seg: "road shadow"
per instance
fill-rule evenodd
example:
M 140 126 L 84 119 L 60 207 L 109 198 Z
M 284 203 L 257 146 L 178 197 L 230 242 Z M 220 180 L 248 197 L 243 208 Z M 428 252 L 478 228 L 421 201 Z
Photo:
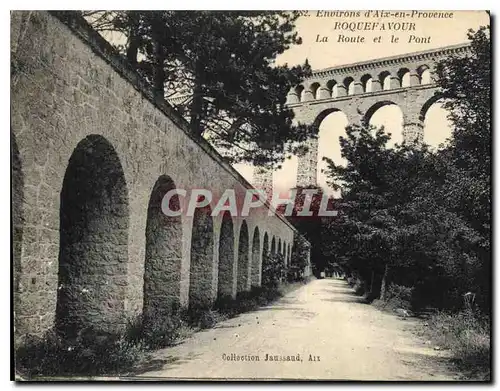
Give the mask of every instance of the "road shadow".
M 281 298 L 283 299 L 279 299 L 276 303 L 276 305 L 291 304 L 296 304 L 301 300 L 299 300 L 296 298 Z M 272 303 L 271 306 L 273 305 Z
M 219 329 L 232 328 L 236 328 L 239 326 L 235 325 L 228 325 L 218 324 L 211 328 L 214 329 Z M 232 318 L 230 319 L 235 319 L 236 317 Z
M 336 288 L 338 289 L 332 288 L 326 289 L 322 292 L 332 297 L 324 298 L 323 297 L 322 301 L 336 302 L 355 303 L 368 304 L 370 303 L 366 297 L 356 294 L 352 288 L 348 287 L 344 288 Z
M 345 293 L 354 292 L 353 289 L 347 286 L 345 287 L 328 287 L 325 291 L 332 293 Z
M 339 302 L 348 303 L 369 304 L 369 302 L 364 296 L 354 296 L 338 297 L 336 298 L 322 299 L 322 301 L 332 302 L 337 303 Z
M 127 376 L 133 377 L 135 376 L 139 376 L 145 373 L 157 371 L 163 371 L 188 362 L 193 359 L 200 355 L 192 353 L 187 356 L 183 357 L 173 356 L 172 355 L 160 358 L 151 358 L 146 360 L 142 363 L 136 366 Z
M 301 311 L 304 309 L 300 307 L 282 306 L 266 306 L 268 307 L 263 307 L 253 312 L 270 311 Z
M 456 360 L 451 357 L 446 357 L 438 356 L 432 353 L 426 352 L 427 353 L 419 352 L 400 352 L 401 356 L 401 361 L 408 366 L 412 368 L 415 372 L 426 373 L 432 376 L 427 380 L 432 380 L 432 377 L 439 377 L 444 376 L 453 378 L 456 380 L 461 380 L 461 376 L 457 371 L 456 364 Z

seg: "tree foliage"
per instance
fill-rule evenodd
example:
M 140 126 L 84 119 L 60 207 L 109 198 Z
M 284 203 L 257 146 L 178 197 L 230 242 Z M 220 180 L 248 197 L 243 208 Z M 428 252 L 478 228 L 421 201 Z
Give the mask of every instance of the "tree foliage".
M 301 44 L 301 39 L 295 31 L 295 23 L 299 16 L 298 12 L 264 11 L 121 11 L 95 15 L 91 13 L 93 23 L 98 29 L 119 31 L 128 38 L 122 50 L 131 64 L 147 79 L 158 97 L 175 98 L 176 107 L 189 121 L 191 131 L 193 135 L 206 138 L 223 153 L 230 162 L 244 161 L 262 165 L 281 162 L 286 155 L 293 152 L 297 143 L 306 140 L 311 134 L 308 127 L 293 123 L 293 112 L 285 104 L 288 91 L 310 74 L 310 66 L 306 63 L 302 66 L 276 65 L 275 58 L 293 45 Z
M 280 282 L 287 272 L 287 268 L 285 262 L 284 255 L 278 252 L 274 253 L 270 252 L 263 253 L 262 270 L 262 279 L 261 283 L 262 287 L 269 288 L 277 288 Z
M 469 35 L 472 51 L 470 55 L 450 58 L 440 63 L 437 68 L 438 80 L 442 96 L 445 100 L 445 106 L 450 112 L 450 116 L 454 129 L 448 156 L 452 163 L 447 181 L 448 193 L 448 201 L 468 222 L 485 235 L 489 235 L 490 226 L 491 184 L 491 54 L 490 28 L 483 27 L 476 32 L 470 31 Z
M 413 306 L 430 305 L 441 308 L 459 308 L 463 306 L 463 295 L 470 291 L 476 295 L 476 303 L 487 313 L 490 309 L 490 255 L 490 174 L 491 169 L 490 86 L 490 53 L 489 30 L 482 27 L 477 33 L 470 33 L 472 51 L 468 55 L 444 60 L 438 67 L 439 98 L 444 98 L 454 130 L 449 146 L 433 152 L 426 146 L 397 145 L 390 149 L 387 144 L 391 137 L 382 130 L 368 127 L 349 127 L 340 142 L 342 155 L 347 161 L 346 166 L 339 166 L 329 159 L 327 172 L 332 188 L 341 185 L 342 195 L 338 206 L 340 213 L 338 218 L 322 225 L 323 253 L 328 257 L 337 254 L 337 260 L 347 273 L 353 273 L 365 282 L 365 292 L 374 297 L 383 296 L 388 284 L 406 287 L 412 292 Z

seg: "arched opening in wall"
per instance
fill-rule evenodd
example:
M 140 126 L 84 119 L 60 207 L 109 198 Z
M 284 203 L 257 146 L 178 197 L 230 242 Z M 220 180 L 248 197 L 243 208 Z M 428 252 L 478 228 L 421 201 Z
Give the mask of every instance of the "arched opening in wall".
M 312 84 L 311 83 L 310 90 L 312 94 L 314 99 L 318 99 L 319 98 L 318 94 L 318 90 L 320 86 L 321 85 L 317 82 L 316 82 Z
M 299 102 L 303 101 L 303 97 L 304 87 L 303 85 L 299 85 L 295 87 L 295 92 L 298 98 Z
M 424 85 L 427 84 L 431 84 L 432 82 L 431 72 L 428 66 L 426 65 L 421 65 L 417 70 L 420 80 L 420 84 Z
M 267 256 L 270 252 L 269 241 L 269 237 L 267 233 L 267 231 L 264 235 L 262 249 L 262 268 L 261 272 L 263 273 L 264 268 L 265 270 L 266 264 Z
M 278 240 L 278 253 L 281 254 L 282 254 L 282 245 L 280 237 Z
M 233 272 L 234 260 L 234 243 L 233 222 L 230 214 L 227 210 L 223 215 L 219 243 L 219 254 L 218 277 L 218 297 L 229 296 L 233 295 L 233 286 L 234 276 Z
M 410 78 L 410 73 L 409 69 L 405 68 L 401 68 L 398 72 L 398 77 L 400 81 L 401 87 L 408 87 L 411 85 Z
M 265 254 L 268 252 L 269 252 L 269 237 L 267 233 L 268 232 L 265 232 L 263 240 L 262 253 Z
M 429 144 L 434 150 L 443 148 L 448 144 L 453 132 L 453 123 L 448 119 L 449 111 L 443 107 L 444 101 L 438 97 L 433 97 L 422 107 L 421 116 L 424 120 L 424 143 Z
M 391 101 L 382 101 L 377 103 L 368 109 L 365 115 L 365 121 L 376 128 L 384 127 L 385 132 L 391 134 L 391 138 L 388 143 L 388 146 L 394 146 L 396 143 L 401 144 L 403 141 L 403 115 L 401 110 L 398 105 Z
M 260 237 L 259 228 L 255 227 L 253 236 L 252 247 L 252 254 L 251 277 L 251 286 L 258 286 L 260 281 Z
M 363 88 L 363 92 L 367 93 L 372 92 L 373 88 L 372 83 L 372 79 L 371 75 L 367 74 L 365 74 L 365 75 L 361 77 L 361 81 Z
M 274 236 L 273 235 L 271 243 L 271 247 L 270 251 L 272 254 L 276 254 L 276 241 Z
M 379 80 L 383 90 L 390 90 L 391 88 L 391 76 L 390 72 L 386 71 L 385 71 L 379 74 Z
M 249 271 L 250 267 L 249 260 L 249 236 L 247 224 L 243 220 L 240 230 L 238 250 L 238 264 L 237 268 L 238 272 L 237 287 L 237 292 L 248 290 L 249 280 Z
M 345 78 L 343 83 L 346 89 L 347 95 L 354 95 L 355 93 L 355 89 L 354 80 L 352 77 L 349 77 Z
M 125 297 L 127 285 L 128 241 L 128 229 L 129 219 L 127 187 L 121 163 L 117 154 L 113 147 L 104 137 L 97 135 L 89 135 L 77 145 L 70 158 L 66 171 L 60 196 L 60 247 L 58 276 L 59 280 L 56 315 L 56 326 L 59 332 L 72 338 L 85 328 L 97 331 L 114 332 L 122 331 L 125 326 Z
M 203 208 L 197 208 L 194 214 L 193 221 L 191 245 L 190 279 L 189 288 L 189 308 L 208 308 L 212 303 L 212 275 L 214 256 L 213 223 L 211 215 L 211 208 L 207 206 Z
M 24 193 L 24 179 L 19 150 L 15 136 L 11 129 L 11 189 L 12 211 L 12 256 L 14 287 L 14 311 L 18 315 L 19 307 L 19 291 L 21 271 L 21 261 L 24 221 L 23 207 Z M 19 318 L 16 316 L 15 321 Z
M 288 264 L 291 265 L 292 248 L 292 246 L 290 243 L 288 246 Z
M 168 191 L 176 189 L 174 181 L 168 176 L 163 175 L 158 178 L 152 190 L 148 205 L 145 238 L 146 247 L 145 252 L 143 311 L 144 323 L 154 325 L 164 322 L 180 304 L 180 292 L 182 249 L 182 221 L 180 216 L 173 217 L 165 215 L 162 210 L 163 200 Z M 179 197 L 175 195 L 169 201 L 169 211 L 180 211 Z
M 341 111 L 336 109 L 330 109 L 321 113 L 316 120 L 317 125 L 319 130 L 318 135 L 318 155 L 317 168 L 317 183 L 324 191 L 330 195 L 336 196 L 340 196 L 340 192 L 332 190 L 327 183 L 328 179 L 325 172 L 328 166 L 326 161 L 323 160 L 323 157 L 331 158 L 337 164 L 345 165 L 348 162 L 341 156 L 340 137 L 346 137 L 346 127 L 349 125 L 347 116 Z
M 329 80 L 326 85 L 328 89 L 330 91 L 330 95 L 333 99 L 334 98 L 338 97 L 338 91 L 337 82 L 334 80 Z

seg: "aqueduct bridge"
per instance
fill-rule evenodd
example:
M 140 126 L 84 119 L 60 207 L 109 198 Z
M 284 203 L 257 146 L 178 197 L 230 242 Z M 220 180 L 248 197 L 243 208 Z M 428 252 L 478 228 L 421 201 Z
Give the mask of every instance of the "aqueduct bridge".
M 58 324 L 74 327 L 92 327 L 107 331 L 122 331 L 128 319 L 136 314 L 165 310 L 177 303 L 182 306 L 209 305 L 220 295 L 234 295 L 261 283 L 263 251 L 280 252 L 290 262 L 298 232 L 281 216 L 269 213 L 268 207 L 251 209 L 249 217 L 235 217 L 227 214 L 211 217 L 209 208 L 197 209 L 193 216 L 166 217 L 161 211 L 163 194 L 174 188 L 190 189 L 201 188 L 221 194 L 227 189 L 235 189 L 236 199 L 243 199 L 245 191 L 252 186 L 223 160 L 209 144 L 189 136 L 187 123 L 164 101 L 155 100 L 149 88 L 104 39 L 73 13 L 13 12 L 11 16 L 11 105 L 14 303 L 16 334 L 39 334 Z
M 468 43 L 430 50 L 344 65 L 313 71 L 312 76 L 290 91 L 287 98 L 287 104 L 294 110 L 296 122 L 313 125 L 318 129 L 322 120 L 329 114 L 336 111 L 342 111 L 350 124 L 369 123 L 371 116 L 380 108 L 387 105 L 398 105 L 403 113 L 403 140 L 410 142 L 421 142 L 423 138 L 423 125 L 427 111 L 439 98 L 436 84 L 433 79 L 437 62 L 444 58 L 463 55 L 471 49 Z M 316 170 L 318 158 L 318 139 L 310 139 L 307 143 L 309 151 L 299 158 L 297 181 L 298 186 L 316 185 Z M 262 177 L 260 182 L 267 182 Z

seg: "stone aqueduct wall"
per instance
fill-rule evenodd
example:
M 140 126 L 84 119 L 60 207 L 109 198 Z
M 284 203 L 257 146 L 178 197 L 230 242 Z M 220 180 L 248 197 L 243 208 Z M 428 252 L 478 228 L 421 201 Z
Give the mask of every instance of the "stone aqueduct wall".
M 295 112 L 295 121 L 305 124 L 313 124 L 318 130 L 323 119 L 332 112 L 341 111 L 345 114 L 349 123 L 354 125 L 368 123 L 373 114 L 380 108 L 386 105 L 397 105 L 401 109 L 403 118 L 403 139 L 408 142 L 423 142 L 424 122 L 427 111 L 439 98 L 436 85 L 433 81 L 436 63 L 441 59 L 453 55 L 463 55 L 470 50 L 470 44 L 461 44 L 442 48 L 361 62 L 314 71 L 311 77 L 295 88 L 291 89 L 287 97 L 287 104 Z M 309 151 L 299 158 L 297 181 L 298 186 L 308 186 L 316 183 L 316 167 L 318 159 L 318 139 L 311 139 L 306 142 Z M 423 79 L 424 71 L 429 73 L 428 81 Z M 371 80 L 371 90 L 367 89 L 367 80 Z
M 62 319 L 68 323 L 77 322 L 110 330 L 122 330 L 127 318 L 177 301 L 186 307 L 193 300 L 212 302 L 219 293 L 235 295 L 237 290 L 260 284 L 263 248 L 273 241 L 281 241 L 289 259 L 296 230 L 280 216 L 269 217 L 267 208 L 254 209 L 247 218 L 225 216 L 225 228 L 221 230 L 223 216 L 211 218 L 197 212 L 194 217 L 169 218 L 160 213 L 161 197 L 170 188 L 207 188 L 220 194 L 226 189 L 234 189 L 239 199 L 250 185 L 206 143 L 188 136 L 186 123 L 164 101 L 155 102 L 150 92 L 120 58 L 112 53 L 108 44 L 80 20 L 59 14 L 40 12 L 12 12 L 11 17 L 11 115 L 13 190 L 13 243 L 16 334 L 40 334 Z M 241 256 L 240 240 L 244 242 L 245 271 L 238 267 Z
M 460 55 L 466 53 L 470 50 L 470 44 L 460 44 L 442 48 L 355 63 L 314 71 L 311 77 L 289 92 L 286 103 L 295 111 L 297 121 L 305 123 L 319 123 L 327 115 L 326 110 L 342 110 L 348 118 L 350 123 L 357 124 L 364 120 L 368 121 L 373 113 L 382 105 L 390 103 L 398 104 L 402 110 L 405 123 L 422 121 L 429 106 L 434 102 L 433 96 L 437 86 L 433 83 L 436 62 L 452 55 Z M 423 72 L 430 72 L 429 80 L 423 80 Z M 367 80 L 371 80 L 371 91 L 367 90 Z M 349 86 L 352 82 L 351 92 L 349 94 Z M 332 92 L 336 85 L 336 95 Z M 389 83 L 383 83 L 387 79 Z

